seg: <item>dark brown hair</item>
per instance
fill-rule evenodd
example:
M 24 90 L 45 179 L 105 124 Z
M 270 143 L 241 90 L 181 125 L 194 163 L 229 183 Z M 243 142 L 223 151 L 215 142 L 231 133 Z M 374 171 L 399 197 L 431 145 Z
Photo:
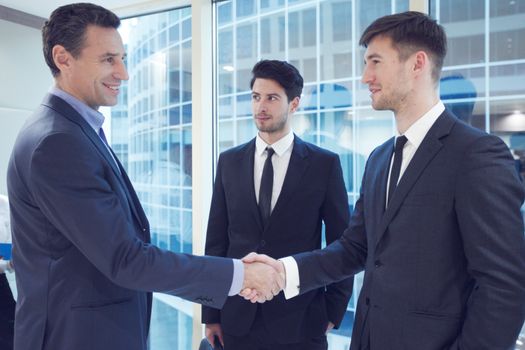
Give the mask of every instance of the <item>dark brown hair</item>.
M 258 78 L 275 80 L 285 91 L 289 102 L 296 97 L 300 97 L 303 87 L 303 79 L 296 67 L 285 61 L 273 60 L 261 60 L 252 68 L 252 78 L 250 82 L 250 88 L 253 88 L 254 82 Z
M 360 39 L 359 44 L 365 47 L 377 36 L 385 36 L 390 38 L 394 47 L 399 53 L 400 60 L 405 60 L 413 53 L 420 50 L 425 51 L 430 57 L 434 64 L 432 71 L 432 77 L 434 82 L 438 83 L 447 49 L 447 42 L 444 28 L 433 19 L 423 13 L 411 11 L 385 16 L 376 20 L 366 28 Z
M 57 76 L 60 72 L 53 60 L 52 52 L 54 45 L 61 45 L 76 58 L 79 56 L 84 45 L 86 31 L 88 26 L 92 25 L 109 28 L 118 28 L 120 24 L 120 19 L 112 12 L 100 6 L 89 3 L 76 3 L 59 7 L 53 11 L 49 19 L 44 24 L 42 29 L 43 51 L 46 62 L 51 70 L 53 76 Z

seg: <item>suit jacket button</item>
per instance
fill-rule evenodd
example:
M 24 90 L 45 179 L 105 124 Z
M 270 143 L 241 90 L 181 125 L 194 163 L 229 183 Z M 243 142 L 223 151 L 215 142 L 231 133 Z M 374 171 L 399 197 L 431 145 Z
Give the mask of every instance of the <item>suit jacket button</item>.
M 146 232 L 146 229 L 144 228 L 141 229 L 143 230 L 141 231 Z
M 260 245 L 262 247 L 264 247 L 266 244 L 265 240 L 261 240 Z
M 376 260 L 375 263 L 375 267 L 378 268 L 382 266 L 383 265 L 381 261 L 380 260 Z

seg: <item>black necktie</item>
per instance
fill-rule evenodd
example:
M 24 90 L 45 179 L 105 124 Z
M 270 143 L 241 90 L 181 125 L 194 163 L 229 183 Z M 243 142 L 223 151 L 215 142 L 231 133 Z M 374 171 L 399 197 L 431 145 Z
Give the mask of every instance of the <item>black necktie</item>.
M 259 209 L 262 220 L 265 227 L 271 214 L 271 201 L 273 186 L 273 175 L 274 177 L 273 167 L 271 159 L 275 151 L 271 148 L 266 148 L 267 153 L 267 157 L 264 164 L 261 180 L 259 192 Z
M 399 136 L 396 140 L 394 152 L 394 157 L 393 164 L 391 172 L 388 193 L 388 202 L 390 202 L 398 183 L 403 155 L 403 150 L 405 143 L 406 145 L 407 140 L 406 136 Z

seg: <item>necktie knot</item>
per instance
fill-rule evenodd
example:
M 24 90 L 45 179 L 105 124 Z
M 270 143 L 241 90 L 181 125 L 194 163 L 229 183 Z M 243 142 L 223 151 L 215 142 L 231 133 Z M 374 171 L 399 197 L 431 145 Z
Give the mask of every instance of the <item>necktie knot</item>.
M 274 149 L 270 147 L 266 147 L 267 156 L 267 160 L 269 158 L 270 160 L 271 158 L 275 152 L 275 150 Z
M 401 151 L 404 147 L 404 146 L 408 140 L 406 136 L 402 135 L 402 136 L 397 137 L 395 145 L 395 152 L 397 153 Z
M 399 180 L 401 167 L 402 163 L 403 153 L 403 149 L 405 145 L 408 140 L 406 136 L 401 136 L 397 137 L 395 144 L 394 151 L 394 156 L 393 163 L 390 176 L 390 182 L 388 188 L 388 203 L 392 199 Z

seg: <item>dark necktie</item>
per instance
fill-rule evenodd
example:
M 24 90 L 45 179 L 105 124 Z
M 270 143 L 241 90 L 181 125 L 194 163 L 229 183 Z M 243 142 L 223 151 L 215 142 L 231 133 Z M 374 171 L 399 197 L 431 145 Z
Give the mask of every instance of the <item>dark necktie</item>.
M 100 127 L 99 130 L 99 135 L 100 137 L 109 148 L 109 144 L 106 137 L 102 127 Z
M 406 145 L 407 140 L 406 136 L 399 136 L 396 140 L 394 152 L 394 157 L 393 164 L 391 172 L 388 193 L 388 202 L 390 202 L 396 189 L 400 174 L 402 160 L 403 158 L 403 150 L 405 143 Z
M 273 179 L 274 175 L 272 162 L 271 159 L 275 151 L 271 148 L 266 148 L 267 153 L 267 157 L 264 164 L 259 192 L 259 209 L 262 220 L 265 227 L 267 223 L 271 214 L 271 201 L 273 186 Z

